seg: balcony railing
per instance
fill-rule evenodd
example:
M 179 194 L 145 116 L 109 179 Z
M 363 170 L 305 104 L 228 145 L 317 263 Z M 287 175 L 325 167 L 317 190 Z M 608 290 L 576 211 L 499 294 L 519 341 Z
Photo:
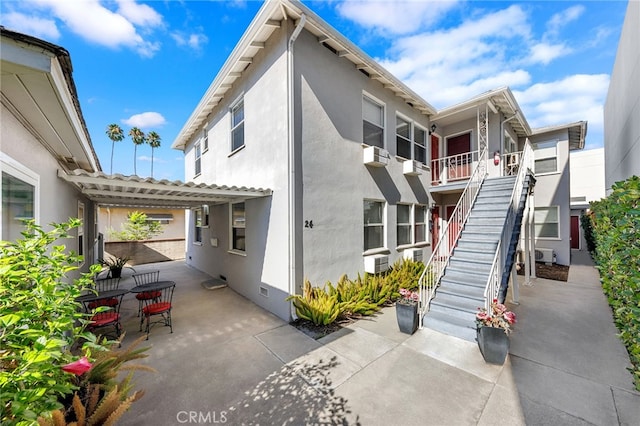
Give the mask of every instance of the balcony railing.
M 432 185 L 441 185 L 460 180 L 469 179 L 473 172 L 478 160 L 478 151 L 474 151 L 432 160 L 431 164 L 432 178 Z

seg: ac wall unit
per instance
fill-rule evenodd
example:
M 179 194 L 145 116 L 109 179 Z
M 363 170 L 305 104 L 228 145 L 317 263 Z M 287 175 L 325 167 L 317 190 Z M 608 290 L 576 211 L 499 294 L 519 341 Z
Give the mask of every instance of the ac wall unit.
M 387 165 L 389 160 L 389 153 L 385 149 L 375 146 L 369 146 L 364 148 L 363 153 L 363 164 L 376 167 L 383 167 Z
M 404 258 L 410 260 L 418 262 L 422 262 L 423 260 L 423 249 L 409 249 L 404 251 Z
M 553 250 L 554 249 L 540 248 L 539 249 L 535 249 L 535 260 L 540 262 L 551 263 L 555 263 L 555 254 Z
M 419 162 L 415 160 L 405 160 L 403 163 L 403 174 L 409 176 L 417 176 L 421 174 L 422 174 L 422 164 Z
M 374 274 L 386 271 L 389 267 L 389 261 L 388 256 L 384 255 L 376 255 L 374 256 L 366 256 L 364 259 L 364 268 L 366 273 Z

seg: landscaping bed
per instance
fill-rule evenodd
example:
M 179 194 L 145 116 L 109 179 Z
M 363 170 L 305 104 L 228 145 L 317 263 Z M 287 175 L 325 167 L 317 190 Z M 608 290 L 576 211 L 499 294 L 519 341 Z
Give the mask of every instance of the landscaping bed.
M 536 262 L 535 266 L 536 276 L 540 278 L 566 282 L 568 280 L 569 266 L 554 264 L 547 264 L 539 262 Z M 521 267 L 518 271 L 518 275 L 524 275 L 524 267 Z

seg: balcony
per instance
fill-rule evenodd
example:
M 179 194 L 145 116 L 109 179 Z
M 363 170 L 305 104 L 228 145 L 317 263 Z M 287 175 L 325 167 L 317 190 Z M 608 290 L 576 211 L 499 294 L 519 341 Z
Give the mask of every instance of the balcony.
M 432 160 L 431 166 L 432 180 L 432 186 L 442 185 L 468 179 L 471 175 L 477 163 L 478 155 L 478 151 L 473 151 Z

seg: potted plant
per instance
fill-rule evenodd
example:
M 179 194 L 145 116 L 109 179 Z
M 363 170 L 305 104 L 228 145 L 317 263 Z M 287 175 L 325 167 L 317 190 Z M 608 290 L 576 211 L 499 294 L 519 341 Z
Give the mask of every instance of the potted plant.
M 508 311 L 504 304 L 498 303 L 498 299 L 493 299 L 489 311 L 484 308 L 478 308 L 479 312 L 476 314 L 477 336 L 477 340 L 479 348 L 486 362 L 494 364 L 503 364 L 509 349 L 509 334 L 512 330 L 512 326 L 516 321 L 516 316 L 513 312 Z
M 108 259 L 99 259 L 100 264 L 104 266 L 109 269 L 108 277 L 117 278 L 121 277 L 122 269 L 126 267 L 134 271 L 135 273 L 135 269 L 129 266 L 125 266 L 130 259 L 130 257 L 124 257 L 112 256 Z
M 418 304 L 419 306 L 419 294 L 416 292 L 402 288 L 399 290 L 401 297 L 396 302 L 396 314 L 399 327 L 401 332 L 408 334 L 412 334 L 417 330 L 419 323 Z

